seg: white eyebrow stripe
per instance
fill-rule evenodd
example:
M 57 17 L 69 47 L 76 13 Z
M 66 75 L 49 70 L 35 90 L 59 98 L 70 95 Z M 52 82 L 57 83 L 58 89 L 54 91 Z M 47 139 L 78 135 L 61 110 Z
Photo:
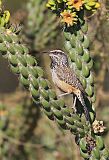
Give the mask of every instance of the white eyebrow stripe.
M 58 56 L 51 53 L 52 54 L 49 54 L 50 57 L 54 57 L 58 58 Z
M 56 52 L 65 53 L 63 51 L 59 50 L 53 50 L 49 52 L 52 52 L 50 53 Z

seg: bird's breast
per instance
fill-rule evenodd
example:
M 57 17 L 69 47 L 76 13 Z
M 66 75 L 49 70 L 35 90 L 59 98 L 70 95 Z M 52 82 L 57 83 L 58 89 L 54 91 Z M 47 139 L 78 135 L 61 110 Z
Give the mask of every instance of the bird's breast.
M 67 93 L 71 93 L 75 92 L 76 88 L 75 88 L 71 85 L 70 85 L 67 83 L 59 79 L 59 77 L 57 75 L 55 70 L 53 68 L 52 73 L 52 79 L 54 83 L 58 88 Z

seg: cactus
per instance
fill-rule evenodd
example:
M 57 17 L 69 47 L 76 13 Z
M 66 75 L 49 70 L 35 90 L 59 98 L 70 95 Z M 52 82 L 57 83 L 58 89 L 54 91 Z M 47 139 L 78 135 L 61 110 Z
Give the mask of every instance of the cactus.
M 52 0 L 48 0 L 47 7 L 48 7 L 56 13 L 62 20 L 64 27 L 65 45 L 65 49 L 66 49 L 69 56 L 70 63 L 72 68 L 74 69 L 78 76 L 84 88 L 87 95 L 88 101 L 86 101 L 86 103 L 90 112 L 90 107 L 91 107 L 93 111 L 93 104 L 95 101 L 94 82 L 94 78 L 91 69 L 93 66 L 93 61 L 89 53 L 89 40 L 87 36 L 88 26 L 84 19 L 84 9 L 94 11 L 101 5 L 96 1 L 95 0 L 91 1 L 84 1 L 86 0 L 80 1 L 76 1 L 76 2 L 69 0 L 64 0 L 60 1 L 56 0 L 56 1 Z M 91 121 L 94 134 L 87 134 L 79 140 L 80 150 L 81 156 L 85 159 L 101 159 L 105 157 L 107 160 L 109 158 L 107 154 L 106 153 L 107 157 L 104 156 L 106 155 L 101 153 L 105 152 L 104 151 L 104 144 L 101 137 L 95 137 L 96 133 L 104 131 L 103 122 L 98 121 L 94 119 L 94 113 L 90 113 L 91 119 Z M 97 125 L 99 125 L 100 129 L 99 132 Z M 60 10 L 57 9 L 61 8 L 60 9 Z
M 55 93 L 49 86 L 49 82 L 45 79 L 43 77 L 43 71 L 37 64 L 37 63 L 36 59 L 27 53 L 29 52 L 26 46 L 21 44 L 19 44 L 19 40 L 17 36 L 8 29 L 2 28 L 1 27 L 0 34 L 0 51 L 3 56 L 3 57 L 8 58 L 9 64 L 10 62 L 10 67 L 13 72 L 17 74 L 19 74 L 19 79 L 22 84 L 27 88 L 28 88 L 35 103 L 40 103 L 42 104 L 44 113 L 51 119 L 55 119 L 58 124 L 63 128 L 65 129 L 69 129 L 74 135 L 79 136 L 79 138 L 83 138 L 90 133 L 90 125 L 87 125 L 85 118 L 81 118 L 77 115 L 72 112 L 71 111 L 64 103 L 62 99 L 58 100 Z M 87 154 L 89 158 L 89 155 L 87 152 L 86 155 L 82 149 L 81 150 L 81 154 L 84 158 Z M 91 141 L 95 141 L 93 137 Z M 91 143 L 87 142 L 85 142 L 89 145 Z M 103 152 L 104 154 L 104 149 Z
M 50 87 L 48 80 L 47 80 L 43 78 L 44 74 L 42 69 L 37 64 L 37 62 L 35 58 L 28 54 L 29 52 L 28 48 L 25 45 L 19 44 L 19 40 L 17 36 L 8 29 L 6 30 L 3 28 L 1 28 L 0 35 L 1 39 L 0 48 L 1 53 L 4 57 L 8 58 L 9 64 L 10 62 L 10 67 L 13 72 L 20 75 L 19 78 L 20 82 L 27 88 L 28 88 L 30 92 L 33 99 L 37 104 L 41 102 L 42 106 L 43 104 L 44 111 L 50 119 L 54 119 L 54 115 L 57 122 L 58 124 L 67 129 L 67 128 L 76 130 L 76 122 L 81 123 L 80 120 L 80 117 L 72 113 L 70 113 L 70 109 L 67 107 L 65 105 L 63 101 L 64 100 L 58 100 L 55 93 Z M 74 129 L 70 124 L 71 124 L 74 123 L 75 125 Z M 83 120 L 82 124 L 86 125 L 85 124 L 85 122 Z M 63 115 L 63 114 L 65 114 L 65 120 Z M 62 110 L 61 108 L 62 106 Z
M 7 106 L 5 106 L 2 104 L 0 104 L 0 133 L 1 137 L 0 144 L 0 157 L 2 157 L 2 155 L 7 159 L 8 159 L 10 155 L 14 158 L 20 156 L 21 159 L 20 153 L 21 154 L 25 156 L 26 156 L 26 146 L 27 141 L 29 141 L 34 134 L 34 129 L 36 128 L 39 117 L 39 108 L 37 108 L 37 105 L 33 103 L 30 99 L 28 101 L 28 97 L 25 97 L 21 106 L 16 106 L 10 110 L 9 110 Z M 14 151 L 10 149 L 12 144 L 10 143 L 13 143 L 14 147 Z M 20 146 L 20 151 L 19 149 Z M 15 154 L 18 153 L 20 154 Z M 23 145 L 24 143 L 25 145 Z M 20 118 L 17 118 L 18 117 Z
M 73 69 L 74 69 L 78 76 L 84 88 L 87 95 L 88 98 L 89 96 L 89 103 L 86 102 L 89 107 L 90 107 L 89 104 L 94 106 L 94 103 L 96 99 L 94 89 L 94 78 L 93 74 L 91 70 L 93 66 L 93 61 L 91 57 L 88 49 L 89 47 L 89 40 L 86 34 L 88 29 L 87 23 L 83 22 L 83 25 L 81 26 L 81 30 L 76 31 L 75 29 L 74 32 L 75 33 L 69 33 L 68 31 L 64 31 L 64 35 L 66 40 L 65 41 L 65 48 L 69 56 L 70 64 Z M 94 120 L 94 111 L 92 111 L 90 114 L 91 118 L 92 116 L 91 121 L 93 124 Z M 91 109 L 93 110 L 93 108 Z M 90 109 L 89 110 L 90 112 Z
M 6 139 L 4 138 L 2 138 L 2 132 L 1 131 L 4 131 L 4 133 L 7 129 L 9 125 L 9 114 L 7 110 L 6 111 L 6 106 L 1 103 L 0 105 L 0 138 L 1 136 L 0 143 L 0 158 L 3 158 L 1 156 L 3 153 L 4 157 L 5 157 L 7 153 L 8 148 L 5 146 L 9 144 L 8 143 Z
M 30 0 L 27 4 L 28 18 L 27 16 L 26 27 L 25 25 L 26 30 L 25 32 L 26 36 L 29 41 L 29 46 L 31 43 L 32 50 L 39 51 L 44 49 L 48 45 L 53 44 L 58 34 L 58 30 L 57 28 L 59 24 L 59 22 L 56 17 L 56 16 L 50 13 L 46 8 L 46 1 L 40 0 Z
M 105 146 L 101 136 L 99 134 L 104 131 L 104 128 L 102 124 L 98 121 L 93 125 L 87 123 L 84 116 L 81 117 L 75 113 L 67 106 L 65 106 L 64 101 L 60 99 L 57 99 L 55 92 L 50 88 L 50 85 L 48 81 L 44 78 L 44 74 L 42 68 L 38 66 L 36 59 L 33 56 L 29 55 L 29 51 L 27 47 L 25 45 L 21 44 L 18 36 L 9 29 L 2 27 L 1 26 L 0 31 L 0 53 L 3 57 L 8 59 L 10 67 L 12 71 L 13 72 L 19 75 L 19 80 L 29 91 L 32 97 L 33 101 L 37 104 L 41 104 L 44 112 L 47 115 L 49 119 L 54 120 L 56 121 L 59 126 L 60 126 L 64 129 L 69 130 L 76 136 L 76 143 L 79 145 L 80 149 L 81 156 L 85 159 L 109 159 L 109 153 Z M 86 32 L 83 24 L 83 28 L 75 28 L 80 30 L 82 30 L 82 35 L 80 31 L 79 41 L 78 45 L 75 39 L 75 38 L 79 38 L 74 36 L 76 35 L 71 36 L 73 27 L 74 24 L 70 21 L 71 23 L 68 22 L 67 28 L 66 28 L 72 38 L 72 45 L 69 46 L 76 51 L 78 50 L 76 59 L 72 60 L 76 65 L 74 66 L 77 67 L 78 71 L 82 69 L 82 72 L 78 73 L 83 75 L 83 77 L 81 77 L 86 79 L 86 82 L 89 86 L 85 85 L 87 90 L 87 87 L 94 87 L 92 86 L 93 82 L 93 79 L 89 81 L 90 83 L 88 84 L 88 80 L 87 79 L 91 74 L 90 70 L 92 66 L 93 65 L 88 65 L 89 59 L 91 60 L 89 53 L 85 52 L 89 45 L 87 37 L 83 34 L 83 33 Z M 88 95 L 89 97 L 93 97 L 92 96 L 90 88 L 88 92 L 86 89 Z M 64 1 L 58 1 L 56 2 L 60 4 L 63 6 Z M 92 8 L 96 8 L 95 2 L 93 6 L 90 4 Z M 84 39 L 83 43 L 80 43 L 83 35 Z M 80 60 L 80 54 L 82 57 L 82 63 Z M 71 39 L 67 37 L 67 42 Z M 85 63 L 87 67 L 84 67 L 86 66 L 81 64 Z M 81 26 L 81 23 L 79 22 L 79 26 Z M 94 132 L 97 130 L 97 133 Z M 75 46 L 75 45 L 75 44 L 79 46 Z M 72 54 L 74 53 L 76 52 L 72 52 Z M 77 20 L 81 21 L 80 19 Z M 74 58 L 74 56 L 71 57 Z M 89 1 L 88 4 L 89 6 Z M 67 22 L 66 20 L 65 23 Z

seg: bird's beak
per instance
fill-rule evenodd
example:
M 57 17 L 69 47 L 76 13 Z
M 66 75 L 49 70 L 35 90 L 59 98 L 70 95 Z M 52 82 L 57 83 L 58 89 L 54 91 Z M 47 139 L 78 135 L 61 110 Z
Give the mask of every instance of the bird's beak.
M 58 57 L 55 55 L 50 51 L 44 51 L 41 53 L 46 54 L 48 54 L 50 58 L 54 57 Z
M 43 54 L 49 54 L 49 51 L 42 51 L 44 52 L 40 52 Z
M 43 51 L 42 54 L 48 54 L 50 57 L 53 56 L 53 55 L 54 54 L 49 51 Z
M 47 54 L 51 57 L 54 55 L 49 51 L 43 51 L 42 54 Z

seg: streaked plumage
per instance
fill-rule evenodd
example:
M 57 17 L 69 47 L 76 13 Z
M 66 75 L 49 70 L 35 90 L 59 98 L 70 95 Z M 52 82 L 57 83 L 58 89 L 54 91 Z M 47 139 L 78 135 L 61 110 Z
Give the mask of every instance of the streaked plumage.
M 80 91 L 84 93 L 84 89 L 80 81 L 77 76 L 74 72 L 73 69 L 72 69 L 69 67 L 64 66 L 64 68 L 62 65 L 61 67 L 59 67 L 56 69 L 57 73 L 57 77 L 58 75 L 59 79 L 69 84 L 70 85 L 74 86 L 75 88 L 80 90 L 82 90 Z
M 74 93 L 77 97 L 78 99 L 81 103 L 84 109 L 85 115 L 86 115 L 86 119 L 89 120 L 89 113 L 85 104 L 84 97 L 85 92 L 83 87 L 81 83 L 73 69 L 71 69 L 69 65 L 67 56 L 63 51 L 59 50 L 52 50 L 54 51 L 50 51 L 49 55 L 51 58 L 51 67 L 52 77 L 53 81 L 58 88 L 59 88 L 66 93 Z

